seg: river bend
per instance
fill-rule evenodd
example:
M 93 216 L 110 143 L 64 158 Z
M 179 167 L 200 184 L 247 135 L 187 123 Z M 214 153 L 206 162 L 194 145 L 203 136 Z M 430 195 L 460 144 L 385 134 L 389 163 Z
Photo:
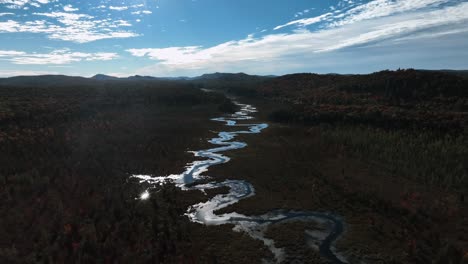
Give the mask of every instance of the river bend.
M 209 167 L 229 162 L 230 158 L 223 154 L 231 150 L 248 147 L 246 143 L 235 140 L 238 134 L 259 134 L 269 126 L 265 123 L 251 123 L 252 116 L 257 110 L 251 105 L 234 102 L 240 107 L 240 111 L 230 115 L 213 119 L 212 120 L 225 123 L 228 127 L 237 127 L 241 130 L 219 132 L 217 136 L 208 141 L 217 147 L 205 150 L 193 151 L 194 156 L 203 158 L 187 165 L 186 169 L 183 173 L 160 177 L 145 175 L 133 175 L 132 177 L 140 179 L 141 182 L 145 182 L 155 186 L 167 181 L 172 181 L 180 188 L 184 190 L 196 189 L 203 191 L 223 187 L 229 187 L 229 193 L 217 195 L 208 201 L 190 206 L 186 213 L 191 221 L 207 225 L 234 224 L 234 231 L 245 232 L 255 239 L 261 240 L 268 247 L 275 257 L 275 262 L 280 263 L 286 258 L 284 249 L 276 247 L 274 241 L 265 237 L 264 233 L 270 225 L 295 221 L 309 221 L 314 223 L 315 228 L 305 230 L 307 244 L 319 251 L 321 255 L 333 263 L 341 264 L 347 262 L 345 258 L 336 252 L 334 244 L 344 231 L 344 223 L 341 217 L 330 213 L 307 211 L 274 210 L 266 214 L 255 216 L 248 216 L 237 213 L 215 214 L 216 211 L 225 208 L 242 200 L 255 195 L 255 188 L 248 182 L 241 180 L 226 180 L 222 182 L 210 181 L 211 177 L 202 175 L 207 172 Z M 148 199 L 152 190 L 147 190 L 141 195 L 141 199 Z M 196 184 L 200 179 L 210 183 Z

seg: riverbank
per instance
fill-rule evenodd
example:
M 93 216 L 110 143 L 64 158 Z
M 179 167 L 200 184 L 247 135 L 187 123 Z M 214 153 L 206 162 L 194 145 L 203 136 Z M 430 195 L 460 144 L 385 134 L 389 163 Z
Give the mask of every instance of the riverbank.
M 163 186 L 146 203 L 135 199 L 146 187 L 133 180 L 129 180 L 129 173 L 164 175 L 180 170 L 194 157 L 186 150 L 210 147 L 205 139 L 213 135 L 212 130 L 218 129 L 218 124 L 206 121 L 223 113 L 219 110 L 226 101 L 225 97 L 219 94 L 208 94 L 179 83 L 167 82 L 140 83 L 136 82 L 112 83 L 112 89 L 102 83 L 89 86 L 78 87 L 74 84 L 62 87 L 0 87 L 0 198 L 0 263 L 86 263 L 145 262 L 176 263 L 183 259 L 211 259 L 209 247 L 213 242 L 209 238 L 197 242 L 196 237 L 208 236 L 213 231 L 192 225 L 183 214 L 191 203 L 208 199 L 200 192 L 181 193 L 170 184 Z M 243 240 L 241 235 L 231 234 L 233 248 L 240 251 L 251 245 L 258 248 L 258 244 L 238 242 Z M 223 227 L 216 230 L 226 235 Z
M 447 190 L 428 187 L 410 178 L 394 174 L 381 164 L 371 163 L 357 157 L 342 145 L 329 141 L 329 134 L 332 130 L 328 127 L 279 124 L 270 122 L 270 128 L 260 137 L 251 138 L 240 136 L 249 144 L 249 148 L 233 151 L 231 155 L 233 161 L 223 166 L 213 168 L 210 174 L 224 178 L 248 180 L 256 187 L 256 196 L 242 201 L 217 213 L 236 212 L 253 215 L 280 208 L 331 211 L 343 216 L 347 224 L 347 230 L 343 238 L 338 241 L 337 246 L 353 263 L 362 260 L 368 263 L 424 263 L 435 260 L 445 264 L 448 259 L 459 258 L 463 254 L 459 250 L 466 242 L 466 204 L 460 203 L 455 195 L 455 201 L 450 203 L 453 196 Z M 289 245 L 289 252 L 297 252 L 303 241 L 297 239 L 293 231 L 288 239 L 284 235 L 280 238 L 278 232 L 272 232 L 272 237 L 282 240 L 284 245 Z M 260 111 L 259 118 L 265 120 L 268 111 L 278 106 L 258 101 Z M 289 235 L 288 227 L 276 228 Z M 432 252 L 427 252 L 428 248 L 434 248 Z M 299 260 L 305 261 L 298 255 Z

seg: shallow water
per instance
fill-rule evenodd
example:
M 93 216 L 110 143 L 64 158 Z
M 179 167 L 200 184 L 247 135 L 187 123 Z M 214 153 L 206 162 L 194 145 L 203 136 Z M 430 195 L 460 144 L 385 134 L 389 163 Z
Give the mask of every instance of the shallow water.
M 308 245 L 319 250 L 320 254 L 334 263 L 347 263 L 345 259 L 335 251 L 333 245 L 343 232 L 343 221 L 339 216 L 329 213 L 306 211 L 275 210 L 259 216 L 248 216 L 237 213 L 230 213 L 217 215 L 214 212 L 255 195 L 255 188 L 249 183 L 242 180 L 226 180 L 222 182 L 214 182 L 196 185 L 196 181 L 210 179 L 208 176 L 202 176 L 203 173 L 207 172 L 209 167 L 229 162 L 230 158 L 220 153 L 236 149 L 245 148 L 248 144 L 234 140 L 238 134 L 258 134 L 269 126 L 265 123 L 244 123 L 254 118 L 250 114 L 256 112 L 256 108 L 250 105 L 237 103 L 241 110 L 229 116 L 216 118 L 211 120 L 223 122 L 230 127 L 242 127 L 246 129 L 232 132 L 219 132 L 217 137 L 210 139 L 209 142 L 219 147 L 192 152 L 197 157 L 202 157 L 207 159 L 188 164 L 185 171 L 181 174 L 176 174 L 163 177 L 157 177 L 146 175 L 135 175 L 131 176 L 151 184 L 158 185 L 168 180 L 173 182 L 180 188 L 184 190 L 197 189 L 203 191 L 223 187 L 229 187 L 229 193 L 217 195 L 207 202 L 195 204 L 189 207 L 186 214 L 191 221 L 207 225 L 234 224 L 234 231 L 245 232 L 255 239 L 262 240 L 275 256 L 275 262 L 282 262 L 286 257 L 283 249 L 275 247 L 274 241 L 265 237 L 264 234 L 269 225 L 294 221 L 311 221 L 321 226 L 317 229 L 305 230 Z M 141 199 L 148 199 L 152 190 L 148 190 L 141 194 Z

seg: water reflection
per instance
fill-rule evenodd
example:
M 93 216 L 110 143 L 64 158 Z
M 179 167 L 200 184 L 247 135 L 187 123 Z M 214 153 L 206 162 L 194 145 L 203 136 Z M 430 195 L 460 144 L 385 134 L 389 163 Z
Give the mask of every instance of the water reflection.
M 230 158 L 220 153 L 232 150 L 247 147 L 246 143 L 233 140 L 240 134 L 258 134 L 269 126 L 265 123 L 238 123 L 242 121 L 253 120 L 251 114 L 257 111 L 252 105 L 236 103 L 242 110 L 228 116 L 212 119 L 213 121 L 224 122 L 227 127 L 245 127 L 246 130 L 218 132 L 217 137 L 210 139 L 209 142 L 219 147 L 192 152 L 197 157 L 202 157 L 206 159 L 193 162 L 187 165 L 184 173 L 160 177 L 145 175 L 132 175 L 141 181 L 156 186 L 166 181 L 172 181 L 180 188 L 184 190 L 195 189 L 203 191 L 223 187 L 229 187 L 229 193 L 217 195 L 208 201 L 190 206 L 186 214 L 191 221 L 207 225 L 234 224 L 234 231 L 245 232 L 254 238 L 263 241 L 275 256 L 275 262 L 282 262 L 285 258 L 284 250 L 276 247 L 274 241 L 265 237 L 264 233 L 269 225 L 294 221 L 314 222 L 314 227 L 320 227 L 316 230 L 304 230 L 308 245 L 319 250 L 322 255 L 334 263 L 347 263 L 343 256 L 337 253 L 333 245 L 343 231 L 343 222 L 340 217 L 329 213 L 317 212 L 307 212 L 280 210 L 276 210 L 263 215 L 255 216 L 247 216 L 235 212 L 218 215 L 214 212 L 236 203 L 243 199 L 255 196 L 255 189 L 250 183 L 240 180 L 230 180 L 195 185 L 197 181 L 211 178 L 203 175 L 212 166 L 229 162 Z M 147 190 L 139 197 L 143 200 L 150 198 L 150 194 Z
M 148 190 L 147 190 L 141 194 L 140 197 L 141 200 L 146 200 L 150 198 L 150 192 L 149 194 Z

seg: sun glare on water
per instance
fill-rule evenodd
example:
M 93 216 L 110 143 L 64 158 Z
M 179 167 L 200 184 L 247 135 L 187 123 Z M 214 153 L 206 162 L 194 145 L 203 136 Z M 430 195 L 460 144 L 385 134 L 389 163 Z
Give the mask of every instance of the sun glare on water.
M 147 200 L 150 196 L 150 195 L 148 191 L 143 192 L 140 196 L 140 199 L 143 200 Z

